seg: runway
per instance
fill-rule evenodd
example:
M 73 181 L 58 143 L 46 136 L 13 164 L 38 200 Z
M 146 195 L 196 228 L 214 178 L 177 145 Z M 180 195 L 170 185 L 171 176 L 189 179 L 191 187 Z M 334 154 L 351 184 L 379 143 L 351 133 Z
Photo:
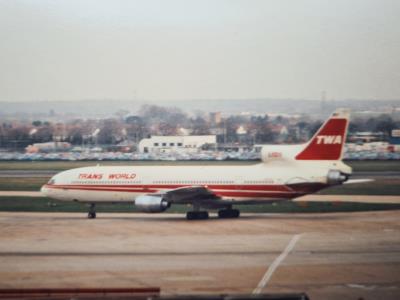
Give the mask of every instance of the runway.
M 187 222 L 181 214 L 123 214 L 101 213 L 95 221 L 86 219 L 79 213 L 0 213 L 0 288 L 115 287 L 161 287 L 161 293 L 165 295 L 173 294 L 305 292 L 313 299 L 399 299 L 400 292 L 400 211 L 381 211 L 375 212 L 309 214 L 244 214 L 242 218 L 235 220 L 219 220 L 213 214 L 211 220 Z

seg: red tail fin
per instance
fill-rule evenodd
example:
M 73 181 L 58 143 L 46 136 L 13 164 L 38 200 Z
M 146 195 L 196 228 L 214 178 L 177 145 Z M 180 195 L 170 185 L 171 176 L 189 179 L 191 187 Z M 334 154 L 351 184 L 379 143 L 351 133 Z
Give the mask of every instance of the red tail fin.
M 302 151 L 296 156 L 296 160 L 341 160 L 349 121 L 349 111 L 341 109 L 335 112 L 321 127 Z

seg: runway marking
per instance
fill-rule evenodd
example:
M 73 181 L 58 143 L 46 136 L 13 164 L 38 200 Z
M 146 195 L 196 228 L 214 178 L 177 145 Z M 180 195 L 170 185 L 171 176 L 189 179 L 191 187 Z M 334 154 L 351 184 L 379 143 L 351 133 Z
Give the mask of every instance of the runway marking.
M 289 243 L 284 250 L 273 262 L 267 270 L 255 289 L 253 290 L 253 294 L 260 294 L 267 284 L 271 278 L 273 274 L 280 264 L 292 250 L 297 242 L 301 237 L 301 234 L 296 234 L 298 235 L 293 236 Z

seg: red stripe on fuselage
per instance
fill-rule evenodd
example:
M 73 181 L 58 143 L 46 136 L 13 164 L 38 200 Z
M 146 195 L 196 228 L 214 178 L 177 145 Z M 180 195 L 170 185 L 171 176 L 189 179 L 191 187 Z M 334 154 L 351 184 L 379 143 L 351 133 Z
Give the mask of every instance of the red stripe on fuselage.
M 142 193 L 154 193 L 160 191 L 156 189 L 140 188 L 131 188 L 127 189 L 127 188 L 122 189 L 117 186 L 111 187 L 107 187 L 87 186 L 64 186 L 52 185 L 50 186 L 46 186 L 46 187 L 51 189 L 72 190 L 76 190 L 95 191 L 99 191 L 124 192 L 128 192 L 135 193 L 133 192 Z
M 242 197 L 265 198 L 291 198 L 296 197 L 302 194 L 284 185 L 210 185 L 205 187 L 207 187 L 217 195 L 223 197 Z M 188 187 L 194 186 L 192 185 L 98 185 L 95 184 L 91 185 L 45 185 L 46 188 L 54 189 L 69 190 L 95 191 L 118 192 L 143 193 L 150 193 L 163 192 L 159 190 L 164 190 Z
M 47 188 L 52 188 L 50 187 L 69 189 L 86 187 L 95 188 L 115 188 L 136 189 L 145 190 L 152 189 L 156 190 L 161 189 L 174 189 L 188 187 L 199 186 L 203 186 L 211 190 L 236 190 L 240 191 L 244 190 L 255 191 L 272 191 L 291 192 L 294 190 L 284 185 L 246 185 L 242 184 L 234 185 L 197 185 L 193 184 L 181 185 L 173 185 L 169 184 L 163 185 L 158 184 L 158 185 L 151 184 L 147 185 L 110 185 L 95 184 L 83 185 L 76 185 L 70 184 L 68 185 L 46 185 Z

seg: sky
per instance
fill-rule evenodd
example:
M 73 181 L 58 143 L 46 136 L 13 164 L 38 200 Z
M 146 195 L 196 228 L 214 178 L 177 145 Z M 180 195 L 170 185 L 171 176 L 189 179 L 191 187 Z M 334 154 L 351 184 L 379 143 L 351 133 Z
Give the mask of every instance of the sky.
M 36 1 L 0 0 L 0 101 L 9 102 L 47 100 L 130 99 L 161 101 L 195 99 L 233 99 L 266 98 L 320 99 L 324 90 L 328 99 L 400 99 L 400 0 L 278 0 L 274 1 L 238 0 L 162 0 L 124 1 L 80 0 Z

